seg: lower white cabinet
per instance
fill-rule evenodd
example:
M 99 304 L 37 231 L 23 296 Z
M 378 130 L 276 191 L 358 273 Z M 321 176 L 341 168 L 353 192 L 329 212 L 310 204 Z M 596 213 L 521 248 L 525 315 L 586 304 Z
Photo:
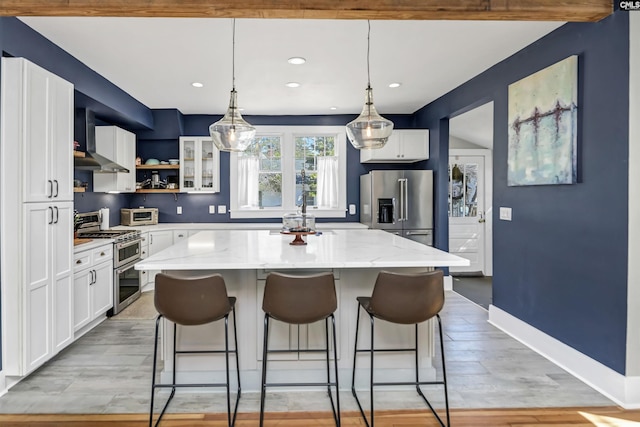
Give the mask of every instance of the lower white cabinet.
M 180 239 L 187 235 L 187 231 L 161 230 L 159 231 L 151 231 L 141 234 L 142 242 L 142 251 L 141 258 L 143 259 L 149 256 L 153 255 L 174 244 L 174 232 L 178 239 Z M 142 276 L 141 282 L 143 288 L 147 287 L 143 291 L 152 289 L 156 274 L 160 273 L 160 270 L 144 270 L 141 272 Z M 185 235 L 180 238 L 179 234 Z
M 74 256 L 74 307 L 73 311 L 74 321 L 74 331 L 77 332 L 90 323 L 104 316 L 107 311 L 113 307 L 113 248 L 111 243 L 93 249 L 76 252 Z

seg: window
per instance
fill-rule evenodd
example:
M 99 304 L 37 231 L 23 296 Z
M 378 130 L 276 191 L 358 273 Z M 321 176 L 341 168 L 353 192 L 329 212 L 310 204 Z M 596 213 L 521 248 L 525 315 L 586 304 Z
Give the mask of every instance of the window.
M 231 218 L 280 218 L 283 214 L 298 211 L 303 204 L 303 193 L 306 197 L 307 212 L 319 217 L 344 217 L 346 213 L 346 159 L 345 132 L 343 127 L 270 127 L 258 127 L 253 143 L 246 151 L 231 154 L 230 174 Z

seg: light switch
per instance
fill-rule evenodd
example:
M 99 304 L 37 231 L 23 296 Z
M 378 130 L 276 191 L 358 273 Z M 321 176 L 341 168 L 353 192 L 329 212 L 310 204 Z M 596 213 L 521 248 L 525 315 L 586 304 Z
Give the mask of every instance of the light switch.
M 356 213 L 356 208 L 355 204 L 350 204 L 349 207 L 349 214 L 351 215 L 355 215 Z
M 218 214 L 226 214 L 226 205 L 218 205 Z
M 181 206 L 177 206 L 177 213 L 178 215 L 182 214 L 182 208 Z
M 512 209 L 509 207 L 500 207 L 499 214 L 500 220 L 512 221 Z
M 209 213 L 211 214 L 215 214 L 216 212 L 216 210 L 215 205 L 209 205 Z

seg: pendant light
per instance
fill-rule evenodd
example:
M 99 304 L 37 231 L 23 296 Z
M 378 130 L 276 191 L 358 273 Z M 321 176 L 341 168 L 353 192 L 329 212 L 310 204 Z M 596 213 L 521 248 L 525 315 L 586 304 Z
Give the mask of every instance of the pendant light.
M 352 145 L 357 149 L 370 149 L 383 147 L 386 143 L 393 130 L 393 122 L 379 115 L 373 103 L 373 96 L 370 81 L 370 67 L 369 63 L 370 47 L 370 22 L 368 19 L 367 54 L 367 69 L 368 85 L 366 89 L 365 103 L 362 112 L 357 118 L 346 125 L 346 129 L 347 135 Z
M 237 93 L 235 89 L 235 18 L 233 19 L 232 58 L 232 89 L 228 108 L 223 118 L 209 126 L 210 134 L 216 147 L 222 151 L 244 151 L 252 142 L 256 132 L 255 128 L 243 119 L 238 109 L 237 100 Z

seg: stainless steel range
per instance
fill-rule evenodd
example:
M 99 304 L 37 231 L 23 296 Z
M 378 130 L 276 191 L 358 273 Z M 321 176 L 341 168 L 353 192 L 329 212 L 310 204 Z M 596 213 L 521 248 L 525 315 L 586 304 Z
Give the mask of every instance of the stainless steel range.
M 114 239 L 114 258 L 113 262 L 114 272 L 114 282 L 113 286 L 114 294 L 114 307 L 106 314 L 115 315 L 141 296 L 141 273 L 133 268 L 135 263 L 139 261 L 141 256 L 141 234 L 139 230 L 100 230 L 101 215 L 98 211 L 79 214 L 79 220 L 78 237 L 94 239 Z

